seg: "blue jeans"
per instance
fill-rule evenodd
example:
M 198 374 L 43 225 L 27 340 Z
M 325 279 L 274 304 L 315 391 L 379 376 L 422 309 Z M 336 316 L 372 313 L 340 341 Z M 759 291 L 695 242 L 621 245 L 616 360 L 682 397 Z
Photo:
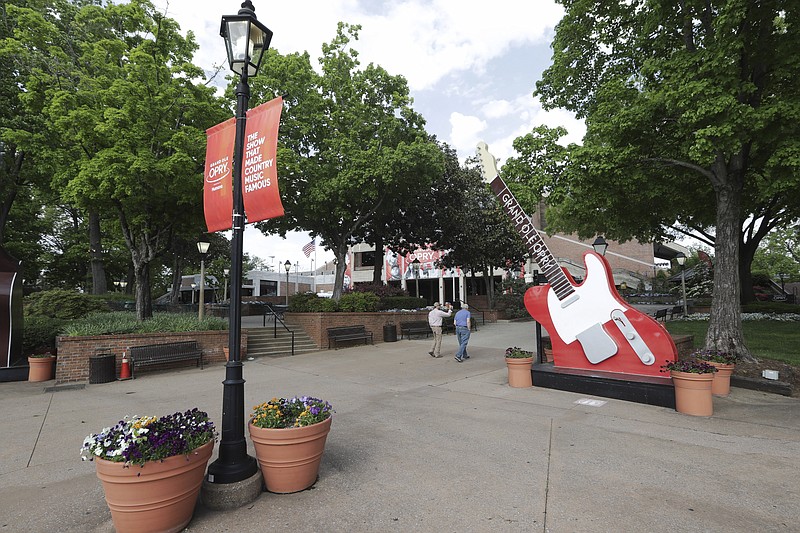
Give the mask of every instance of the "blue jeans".
M 455 355 L 459 358 L 463 358 L 463 356 L 467 355 L 467 345 L 469 341 L 471 331 L 467 327 L 463 326 L 456 326 L 456 335 L 459 345 L 458 350 Z

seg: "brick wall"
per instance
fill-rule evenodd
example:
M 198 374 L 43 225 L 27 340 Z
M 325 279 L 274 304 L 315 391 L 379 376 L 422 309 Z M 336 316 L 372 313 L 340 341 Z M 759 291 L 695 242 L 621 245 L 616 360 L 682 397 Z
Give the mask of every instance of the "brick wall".
M 56 383 L 88 382 L 90 369 L 90 356 L 113 353 L 116 357 L 115 375 L 119 376 L 123 351 L 127 351 L 131 346 L 195 340 L 203 353 L 204 364 L 226 361 L 222 349 L 228 345 L 228 330 L 204 331 L 178 333 L 163 333 L 73 337 L 57 337 Z M 242 335 L 242 356 L 247 353 L 247 335 L 245 331 Z M 186 365 L 190 363 L 182 362 L 171 366 Z
M 383 335 L 383 326 L 391 324 L 395 324 L 398 341 L 400 337 L 399 323 L 413 321 L 427 321 L 428 310 L 423 311 L 396 313 L 381 312 L 369 313 L 347 313 L 343 312 L 329 313 L 285 313 L 286 322 L 292 326 L 302 327 L 320 349 L 328 349 L 327 327 L 341 327 L 357 325 L 364 325 L 366 331 L 372 332 L 374 342 L 385 342 Z M 496 322 L 496 313 L 485 312 L 486 322 Z

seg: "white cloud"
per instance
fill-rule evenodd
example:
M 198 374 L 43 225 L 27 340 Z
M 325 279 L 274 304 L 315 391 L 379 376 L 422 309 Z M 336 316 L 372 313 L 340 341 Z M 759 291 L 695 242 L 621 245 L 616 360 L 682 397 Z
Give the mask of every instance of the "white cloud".
M 476 144 L 483 138 L 479 134 L 486 129 L 486 122 L 475 116 L 467 116 L 457 112 L 453 112 L 450 116 L 450 123 L 451 127 L 450 138 L 450 143 L 461 155 L 466 147 L 469 155 L 473 154 Z
M 506 100 L 493 100 L 482 106 L 481 110 L 486 117 L 490 119 L 495 119 L 505 117 L 514 113 L 514 105 Z

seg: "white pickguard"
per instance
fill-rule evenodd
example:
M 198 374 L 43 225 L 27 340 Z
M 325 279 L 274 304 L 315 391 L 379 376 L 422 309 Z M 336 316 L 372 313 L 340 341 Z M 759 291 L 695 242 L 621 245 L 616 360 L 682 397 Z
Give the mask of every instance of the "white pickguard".
M 616 354 L 618 349 L 614 341 L 601 326 L 605 323 L 612 321 L 623 334 L 644 364 L 651 365 L 655 360 L 650 350 L 624 315 L 625 308 L 613 297 L 603 263 L 594 255 L 588 253 L 585 257 L 587 273 L 584 283 L 574 288 L 575 293 L 561 302 L 551 287 L 547 294 L 547 302 L 549 314 L 557 334 L 567 344 L 579 340 L 588 360 L 596 364 Z

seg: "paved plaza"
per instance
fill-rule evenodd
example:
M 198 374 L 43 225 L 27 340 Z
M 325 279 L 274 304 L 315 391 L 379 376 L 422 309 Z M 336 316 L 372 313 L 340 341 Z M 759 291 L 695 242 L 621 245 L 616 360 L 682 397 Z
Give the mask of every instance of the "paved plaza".
M 264 493 L 254 502 L 234 511 L 216 512 L 199 505 L 187 531 L 201 533 L 236 532 L 466 532 L 644 532 L 784 532 L 800 530 L 800 399 L 735 388 L 728 398 L 715 398 L 713 418 L 685 416 L 670 409 L 541 388 L 511 389 L 502 355 L 508 345 L 534 349 L 532 322 L 487 324 L 471 336 L 468 361 L 454 362 L 455 336 L 445 335 L 442 359 L 429 357 L 430 339 L 409 340 L 244 362 L 246 408 L 276 396 L 313 395 L 330 401 L 336 410 L 318 481 L 312 489 L 291 495 Z M 110 532 L 114 530 L 92 462 L 80 462 L 79 449 L 85 436 L 113 424 L 124 415 L 165 414 L 194 407 L 207 411 L 219 427 L 221 423 L 223 364 L 141 373 L 137 379 L 74 388 L 27 382 L 0 383 L 0 532 Z

